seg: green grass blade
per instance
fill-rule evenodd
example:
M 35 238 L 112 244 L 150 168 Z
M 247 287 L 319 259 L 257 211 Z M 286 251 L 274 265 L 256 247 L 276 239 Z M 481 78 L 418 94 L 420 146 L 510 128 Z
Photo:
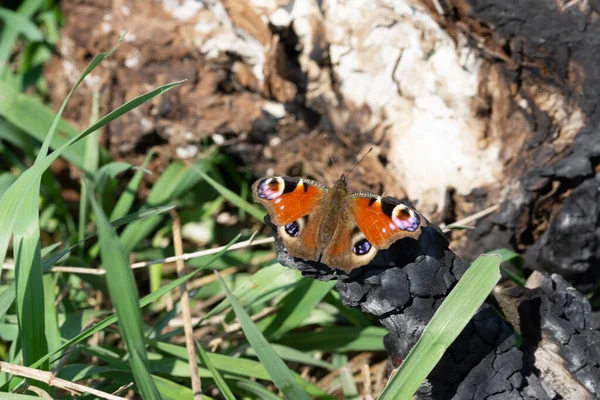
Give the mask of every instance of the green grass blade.
M 358 351 L 384 351 L 383 338 L 388 332 L 385 328 L 374 326 L 363 328 L 332 326 L 334 327 L 325 327 L 319 331 L 313 332 L 309 335 L 303 332 L 291 332 L 282 336 L 278 343 L 295 348 L 301 351 L 333 351 L 337 352 Z
M 143 308 L 154 302 L 167 293 L 195 276 L 203 270 L 211 265 L 211 263 L 219 258 L 234 244 L 239 240 L 240 235 L 238 235 L 231 241 L 204 266 L 166 284 L 156 291 L 147 295 L 139 301 L 139 308 Z M 34 368 L 54 356 L 59 352 L 86 339 L 95 333 L 104 329 L 114 323 L 118 320 L 117 315 L 114 314 L 104 320 L 90 327 L 62 345 L 59 351 L 52 354 L 48 354 L 36 362 L 31 366 Z
M 193 399 L 194 393 L 190 388 L 180 385 L 165 378 L 157 376 L 153 376 L 156 385 L 164 399 L 176 400 L 183 399 Z M 202 398 L 205 399 L 209 399 L 207 396 L 203 395 Z
M 25 142 L 20 136 L 30 137 L 40 142 L 44 141 L 56 116 L 55 112 L 38 98 L 26 93 L 22 93 L 17 89 L 13 87 L 6 82 L 0 80 L 0 92 L 2 95 L 0 98 L 0 116 L 13 126 L 24 133 L 18 137 L 13 137 L 13 141 Z M 61 119 L 57 127 L 57 134 L 52 137 L 51 147 L 54 149 L 58 148 L 65 144 L 69 139 L 74 137 L 79 133 L 77 129 L 65 121 Z M 78 144 L 65 149 L 61 156 L 79 169 L 84 169 L 84 143 L 78 143 Z M 35 118 L 30 117 L 35 114 Z
M 0 199 L 0 271 L 6 255 L 10 238 L 14 229 L 15 223 L 20 217 L 22 209 L 22 199 L 34 190 L 37 194 L 39 190 L 35 191 L 35 182 L 40 178 L 43 173 L 61 154 L 64 150 L 74 143 L 127 112 L 178 85 L 180 81 L 162 86 L 147 93 L 129 102 L 110 113 L 78 136 L 71 139 L 58 149 L 35 164 L 21 175 L 17 180 L 3 195 Z
M 271 343 L 271 346 L 283 360 L 299 363 L 307 365 L 315 366 L 331 370 L 335 369 L 333 364 L 325 361 L 316 359 L 309 354 L 305 352 L 299 351 L 291 347 L 281 345 L 275 343 Z M 256 352 L 249 346 L 246 353 L 250 355 L 256 356 Z
M 146 202 L 145 207 L 161 205 L 175 201 L 180 195 L 198 182 L 201 178 L 191 169 L 178 162 L 172 162 L 166 169 L 155 184 Z M 121 240 L 127 250 L 133 250 L 136 245 L 161 223 L 162 217 L 151 218 L 131 224 L 125 228 L 121 235 Z M 211 164 L 211 159 L 203 159 L 198 161 L 193 165 L 198 169 L 210 168 Z
M 246 337 L 257 354 L 258 358 L 265 367 L 275 384 L 288 399 L 311 399 L 296 382 L 292 373 L 278 355 L 270 346 L 265 338 L 258 329 L 237 299 L 231 292 L 219 275 L 219 280 L 224 289 L 234 311 L 240 323 Z
M 270 322 L 264 332 L 265 336 L 272 338 L 278 338 L 283 334 L 299 326 L 310 314 L 323 298 L 336 284 L 335 280 L 324 282 L 311 279 L 305 279 L 291 292 L 279 303 L 279 310 L 274 316 L 270 318 Z
M 251 276 L 249 280 L 234 289 L 234 294 L 243 305 L 253 304 L 255 305 L 269 300 L 274 296 L 287 290 L 291 290 L 303 281 L 301 274 L 291 269 L 282 267 L 278 263 L 267 267 L 262 268 Z M 228 299 L 224 299 L 209 312 L 204 318 L 208 318 L 211 316 L 222 312 L 229 307 Z
M 4 173 L 0 173 L 0 196 L 15 182 L 16 178 L 16 176 L 11 173 L 6 172 Z
M 502 262 L 512 262 L 516 264 L 520 265 L 523 263 L 523 259 L 522 255 L 511 250 L 506 248 L 500 248 L 492 251 L 491 254 L 497 254 L 501 256 L 502 258 Z
M 46 336 L 39 337 L 37 329 L 41 326 L 46 326 L 45 319 L 44 290 L 40 243 L 40 236 L 39 203 L 38 198 L 40 190 L 41 175 L 45 168 L 38 174 L 31 174 L 28 184 L 24 191 L 11 191 L 23 177 L 27 177 L 27 172 L 6 192 L 0 200 L 0 212 L 15 212 L 10 205 L 14 206 L 19 209 L 12 221 L 8 220 L 9 230 L 2 235 L 0 242 L 7 240 L 13 232 L 14 237 L 17 313 L 21 335 L 24 364 L 28 365 L 39 359 L 48 353 Z M 49 146 L 65 107 L 73 92 L 85 77 L 96 65 L 110 54 L 109 52 L 94 59 L 90 65 L 84 72 L 77 83 L 71 90 L 61 106 L 41 147 L 33 167 L 28 172 L 44 164 Z M 0 262 L 4 261 L 8 243 L 0 243 Z M 8 195 L 14 197 L 8 199 L 8 206 L 4 201 Z M 19 225 L 14 223 L 17 215 L 20 221 Z M 46 362 L 41 368 L 45 370 L 48 366 Z M 0 9 L 0 18 L 2 13 Z
M 21 197 L 21 211 L 18 224 L 14 227 L 14 242 L 15 274 L 17 309 L 17 314 L 22 344 L 24 365 L 29 365 L 48 352 L 46 339 L 44 335 L 39 335 L 39 328 L 45 326 L 44 296 L 43 273 L 42 268 L 39 225 L 39 204 L 38 197 L 40 185 L 39 177 L 33 184 L 36 189 Z M 47 365 L 43 365 L 41 369 L 47 369 Z
M 174 208 L 174 206 L 160 206 L 158 207 L 150 208 L 133 213 L 111 222 L 111 225 L 115 228 L 122 226 L 141 219 L 148 218 L 167 212 Z M 43 267 L 44 272 L 48 271 L 51 267 L 75 248 L 85 241 L 96 236 L 98 233 L 90 233 L 85 238 L 66 249 L 59 252 L 46 260 L 44 260 Z
M 17 12 L 4 8 L 0 8 L 0 19 L 4 22 L 5 26 L 7 26 L 14 30 L 18 30 L 18 33 L 22 34 L 25 38 L 31 41 L 40 41 L 43 39 L 43 35 L 39 28 L 28 18 Z
M 112 222 L 112 226 L 115 228 L 129 223 L 136 220 L 153 216 L 158 214 L 167 212 L 175 207 L 173 206 L 162 206 L 136 212 Z M 6 288 L 0 295 L 0 319 L 2 318 L 14 301 L 16 296 L 16 285 L 13 283 Z M 47 271 L 62 258 L 84 241 L 94 237 L 98 234 L 92 232 L 81 241 L 49 258 L 43 262 L 43 272 Z
M 196 169 L 196 172 L 205 180 L 220 194 L 227 200 L 237 207 L 244 210 L 249 214 L 261 221 L 263 220 L 266 213 L 259 208 L 251 204 L 242 198 L 237 194 L 219 183 L 209 176 L 205 171 L 200 169 Z
M 84 171 L 90 173 L 94 173 L 98 170 L 100 153 L 99 148 L 99 141 L 98 132 L 93 132 L 84 141 L 85 147 L 83 164 L 84 162 Z M 85 237 L 86 231 L 88 212 L 88 198 L 87 188 L 81 179 L 79 211 L 78 238 L 80 242 Z M 99 107 L 98 96 L 98 91 L 94 89 L 92 92 L 92 104 L 90 120 L 90 124 L 95 123 L 98 119 L 98 111 Z M 84 248 L 80 248 L 82 253 Z
M 341 380 L 344 397 L 344 399 L 349 400 L 359 400 L 360 398 L 358 390 L 354 381 L 354 377 L 350 371 L 347 367 L 342 367 L 340 370 L 340 380 Z
M 104 165 L 96 172 L 94 176 L 95 180 L 95 185 L 101 188 L 106 184 L 108 180 L 116 178 L 119 174 L 128 170 L 136 167 L 128 163 L 124 162 L 111 162 Z M 147 173 L 151 172 L 146 170 L 147 171 L 141 171 Z
M 500 269 L 503 275 L 507 277 L 517 283 L 518 285 L 523 286 L 526 284 L 526 279 L 523 272 L 523 267 L 524 261 L 522 255 L 511 250 L 506 248 L 499 248 L 489 252 L 492 254 L 499 254 L 502 258 L 502 263 L 507 263 L 511 264 L 514 268 L 508 268 L 502 264 Z
M 2 399 L 5 400 L 40 400 L 40 396 L 34 396 L 22 394 L 12 393 L 2 393 Z
M 259 362 L 249 359 L 213 353 L 206 353 L 215 368 L 222 372 L 227 379 L 229 375 L 252 377 L 257 379 L 272 380 L 265 367 Z M 187 361 L 183 364 L 187 369 L 188 361 L 187 351 L 185 347 L 164 342 L 154 341 L 149 341 L 150 345 L 160 351 Z M 319 388 L 296 373 L 292 373 L 296 381 L 308 394 L 314 398 L 332 398 Z M 186 376 L 189 376 L 189 371 Z
M 282 400 L 279 396 L 275 395 L 262 385 L 260 383 L 248 380 L 235 380 L 233 384 L 236 387 L 243 390 L 256 396 L 255 398 L 263 400 Z
M 403 399 L 410 399 L 443 355 L 446 350 L 462 331 L 500 279 L 499 266 L 501 259 L 500 255 L 488 254 L 477 258 L 438 309 L 429 323 L 424 330 L 420 338 L 408 355 L 397 372 L 390 381 L 380 396 L 380 400 Z
M 151 149 L 140 167 L 136 172 L 124 191 L 119 198 L 110 216 L 111 221 L 125 216 L 129 211 L 134 202 L 136 193 L 145 172 L 146 167 L 152 158 L 155 150 Z
M 58 324 L 58 317 L 55 302 L 56 276 L 50 274 L 43 275 L 44 294 L 45 330 L 44 330 L 47 342 L 48 352 L 55 352 L 60 348 L 61 342 L 61 336 Z
M 36 164 L 42 159 L 46 157 L 52 140 L 65 108 L 72 95 L 81 83 L 91 71 L 105 59 L 112 54 L 121 43 L 124 37 L 121 37 L 116 45 L 109 51 L 96 56 L 92 60 L 85 69 L 74 86 L 69 92 L 63 102 L 43 142 L 40 150 L 36 159 Z M 88 127 L 86 136 L 96 131 L 99 127 L 90 131 Z
M 137 389 L 144 399 L 161 399 L 158 390 L 154 384 L 149 369 L 149 365 L 146 353 L 141 313 L 138 305 L 139 301 L 133 272 L 129 265 L 127 254 L 116 233 L 102 209 L 92 195 L 89 199 L 96 219 L 102 259 L 102 265 L 106 271 L 106 279 L 110 297 L 115 308 L 124 341 L 125 341 L 130 359 L 130 363 L 137 387 Z
M 2 320 L 4 316 L 13 303 L 16 296 L 16 285 L 12 284 L 3 290 L 0 294 L 0 320 Z
M 233 394 L 231 390 L 221 375 L 210 360 L 205 351 L 200 343 L 196 340 L 195 342 L 198 355 L 199 355 L 202 362 L 209 369 L 216 384 L 220 390 L 223 397 L 228 400 L 235 400 L 235 396 Z
M 153 98 L 162 94 L 183 83 L 185 80 L 178 81 L 161 86 L 135 98 L 109 113 L 87 129 L 81 134 L 72 140 L 73 144 L 84 138 L 91 133 L 102 127 L 123 115 L 132 110 L 147 102 Z M 71 144 L 71 140 L 67 143 Z
M 20 28 L 9 25 L 5 25 L 0 31 L 0 64 L 1 64 L 7 61 L 11 53 L 12 48 L 19 34 Z M 27 18 L 31 17 L 40 7 L 44 0 L 24 0 L 18 8 L 17 11 L 22 17 Z M 2 79 L 2 75 L 0 72 L 0 79 Z

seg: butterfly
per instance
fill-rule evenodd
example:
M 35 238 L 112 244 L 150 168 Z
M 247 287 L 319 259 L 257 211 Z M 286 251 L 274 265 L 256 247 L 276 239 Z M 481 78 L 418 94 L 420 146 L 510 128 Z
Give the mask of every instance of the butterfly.
M 277 226 L 277 232 L 291 256 L 301 259 L 322 262 L 330 267 L 348 272 L 367 264 L 374 258 L 378 250 L 388 249 L 390 245 L 400 239 L 408 237 L 418 239 L 423 227 L 427 226 L 428 221 L 410 205 L 391 197 L 382 197 L 370 192 L 357 192 L 347 191 L 346 175 L 342 175 L 332 188 L 313 180 L 284 177 L 265 177 L 257 180 L 252 187 L 254 201 L 261 204 L 266 208 L 273 224 Z

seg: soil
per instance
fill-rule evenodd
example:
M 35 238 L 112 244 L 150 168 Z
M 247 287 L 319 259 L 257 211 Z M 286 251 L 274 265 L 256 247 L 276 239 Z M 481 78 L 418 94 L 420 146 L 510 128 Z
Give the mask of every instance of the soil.
M 596 133 L 600 119 L 595 100 L 600 90 L 598 71 L 600 16 L 595 3 L 532 1 L 465 0 L 380 2 L 323 3 L 245 0 L 161 2 L 81 0 L 62 3 L 65 21 L 57 54 L 45 70 L 56 109 L 91 57 L 112 47 L 126 29 L 123 44 L 75 95 L 64 117 L 81 129 L 88 124 L 93 90 L 99 90 L 102 114 L 161 84 L 186 79 L 184 84 L 110 124 L 103 132 L 103 142 L 114 158 L 139 165 L 151 147 L 157 153 L 149 168 L 158 174 L 173 158 L 192 162 L 215 145 L 256 174 L 279 174 L 308 177 L 330 184 L 347 171 L 372 147 L 374 151 L 361 162 L 349 182 L 354 190 L 366 189 L 410 200 L 434 223 L 449 223 L 498 204 L 501 210 L 478 222 L 474 231 L 452 233 L 452 249 L 467 261 L 486 251 L 506 246 L 524 254 L 528 268 L 560 273 L 582 290 L 590 292 L 600 258 L 600 218 L 594 205 L 600 162 L 600 136 Z M 568 240 L 581 232 L 586 240 Z

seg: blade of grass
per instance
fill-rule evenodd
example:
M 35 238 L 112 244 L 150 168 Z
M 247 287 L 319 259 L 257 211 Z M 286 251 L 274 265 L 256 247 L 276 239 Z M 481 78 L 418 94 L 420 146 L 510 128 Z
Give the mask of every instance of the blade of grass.
M 34 139 L 35 142 L 43 142 L 49 130 L 56 115 L 53 110 L 44 104 L 41 100 L 26 93 L 21 93 L 18 89 L 11 87 L 6 81 L 0 81 L 0 92 L 3 96 L 0 97 L 0 117 L 4 118 L 11 125 L 23 132 L 25 137 Z M 78 133 L 77 129 L 65 121 L 61 119 L 57 127 L 58 135 L 52 136 L 51 147 L 54 149 L 58 148 L 66 143 L 69 138 L 75 137 Z M 72 164 L 78 168 L 83 169 L 84 159 L 84 144 L 80 143 L 66 149 L 61 156 Z M 33 114 L 37 118 L 30 118 Z
M 112 222 L 113 227 L 117 227 L 139 219 L 149 217 L 161 213 L 167 212 L 173 208 L 173 206 L 163 206 L 144 210 L 131 214 Z M 13 282 L 6 290 L 0 294 L 0 320 L 14 301 L 16 297 L 16 286 Z M 96 233 L 91 233 L 81 241 L 49 258 L 43 262 L 43 271 L 46 272 L 57 262 L 65 256 L 82 242 L 96 236 Z
M 50 274 L 45 274 L 43 277 L 44 293 L 43 291 L 44 297 L 45 328 L 44 330 L 47 342 L 48 352 L 52 352 L 56 351 L 60 348 L 61 340 L 61 336 L 58 324 L 58 317 L 55 302 L 55 293 L 57 277 Z
M 35 190 L 35 183 L 52 162 L 58 158 L 62 152 L 72 144 L 85 137 L 96 130 L 136 107 L 167 91 L 180 84 L 180 82 L 174 83 L 162 86 L 136 98 L 108 114 L 91 127 L 79 135 L 71 139 L 50 155 L 37 162 L 20 176 L 17 180 L 3 195 L 0 199 L 0 271 L 5 258 L 9 242 L 11 236 L 15 225 L 21 214 L 23 197 Z
M 216 181 L 212 178 L 203 170 L 199 169 L 194 170 L 220 194 L 226 199 L 234 205 L 239 208 L 244 210 L 249 214 L 261 221 L 263 220 L 266 213 L 257 207 L 254 206 L 232 191 L 228 189 Z
M 480 255 L 466 272 L 436 312 L 424 330 L 418 341 L 406 358 L 397 372 L 387 384 L 379 400 L 404 399 L 410 399 L 443 355 L 446 350 L 462 331 L 500 279 L 499 266 L 502 259 L 500 255 L 494 254 Z
M 37 327 L 46 326 L 45 317 L 45 304 L 42 263 L 41 259 L 40 236 L 39 203 L 38 199 L 41 181 L 41 170 L 39 175 L 33 174 L 30 180 L 30 184 L 26 191 L 20 192 L 11 192 L 28 172 L 44 164 L 50 143 L 58 125 L 61 116 L 72 94 L 90 71 L 111 53 L 114 49 L 109 52 L 94 58 L 65 99 L 56 115 L 39 152 L 33 167 L 23 174 L 7 191 L 0 200 L 0 209 L 4 212 L 14 212 L 9 205 L 8 210 L 4 209 L 6 196 L 12 195 L 15 206 L 19 209 L 18 216 L 21 222 L 16 225 L 14 220 L 2 239 L 8 239 L 14 228 L 15 272 L 17 311 L 22 343 L 24 364 L 28 366 L 48 352 L 47 341 L 45 335 L 41 337 L 37 334 Z M 3 263 L 8 243 L 0 243 L 0 262 Z M 47 369 L 49 363 L 43 363 L 40 368 Z M 55 336 L 58 332 L 51 332 Z
M 111 222 L 111 225 L 115 228 L 122 226 L 141 219 L 153 217 L 160 214 L 165 213 L 173 209 L 175 207 L 169 205 L 165 206 L 162 206 L 141 210 L 128 215 Z M 87 235 L 85 238 L 64 250 L 61 251 L 50 258 L 44 261 L 43 268 L 45 273 L 56 263 L 83 242 L 98 235 L 94 232 Z
M 21 197 L 21 205 L 19 223 L 14 226 L 15 277 L 17 314 L 23 352 L 23 360 L 25 365 L 29 365 L 48 352 L 47 343 L 45 335 L 39 335 L 38 328 L 45 326 L 45 304 L 41 255 L 39 221 L 39 203 L 38 199 L 40 184 L 39 178 L 34 181 L 35 190 Z M 45 364 L 40 367 L 45 370 L 49 367 Z M 31 382 L 37 386 L 37 382 Z
M 5 289 L 0 293 L 0 320 L 2 320 L 4 316 L 12 304 L 16 296 L 16 287 L 13 283 Z
M 58 125 L 61 120 L 61 117 L 72 95 L 81 83 L 94 68 L 98 66 L 101 62 L 112 54 L 116 50 L 123 40 L 123 35 L 121 37 L 115 46 L 109 51 L 96 56 L 92 60 L 85 69 L 75 84 L 69 92 L 63 102 L 50 127 L 46 136 L 45 137 L 40 150 L 36 159 L 36 165 L 42 159 L 46 157 Z M 88 136 L 96 131 L 101 126 L 99 126 L 92 130 L 89 128 L 85 131 L 88 133 L 84 136 Z M 83 139 L 83 135 L 78 139 Z M 92 127 L 96 125 L 92 123 Z M 93 121 L 97 123 L 99 121 Z
M 2 393 L 2 399 L 5 400 L 40 400 L 40 396 L 34 396 L 22 394 L 12 393 Z
M 153 376 L 156 385 L 164 399 L 170 399 L 174 400 L 185 399 L 193 399 L 193 391 L 187 387 L 178 384 L 167 379 L 163 377 L 157 376 Z M 203 400 L 211 400 L 212 398 L 203 394 Z
M 306 392 L 297 384 L 293 375 L 286 365 L 272 348 L 251 319 L 237 299 L 231 292 L 216 271 L 217 275 L 233 309 L 240 323 L 246 337 L 252 346 L 261 362 L 265 367 L 275 384 L 288 399 L 310 399 Z
M 280 400 L 280 397 L 274 394 L 267 389 L 262 385 L 260 383 L 248 380 L 237 380 L 237 379 L 233 381 L 233 385 L 238 388 L 243 389 L 244 391 L 254 395 L 259 399 L 264 400 Z
M 506 248 L 499 248 L 489 252 L 495 254 L 499 254 L 502 258 L 502 263 L 508 263 L 512 265 L 516 271 L 515 272 L 511 269 L 501 265 L 500 269 L 501 269 L 502 274 L 512 280 L 520 286 L 524 286 L 526 283 L 526 279 L 523 272 L 523 259 L 522 255 L 511 250 Z
M 235 400 L 235 396 L 233 394 L 231 390 L 217 369 L 216 369 L 200 343 L 195 339 L 195 343 L 198 355 L 199 355 L 202 362 L 209 369 L 216 384 L 220 390 L 223 397 L 228 400 Z
M 250 277 L 250 279 L 234 289 L 234 295 L 245 305 L 253 304 L 258 305 L 270 299 L 286 290 L 291 290 L 303 281 L 301 275 L 296 271 L 282 267 L 278 263 L 268 267 L 262 268 Z M 204 318 L 208 318 L 213 315 L 220 313 L 226 310 L 231 305 L 226 298 L 208 312 Z
M 96 172 L 94 176 L 95 180 L 95 184 L 97 192 L 102 192 L 109 179 L 113 179 L 117 177 L 117 175 L 130 169 L 138 169 L 138 168 L 128 163 L 122 162 L 111 162 L 104 165 Z M 150 171 L 145 170 L 144 173 L 150 173 Z
M 342 388 L 344 396 L 344 399 L 349 400 L 358 400 L 360 399 L 357 387 L 352 374 L 347 367 L 342 367 L 340 370 L 340 379 L 342 384 Z
M 270 323 L 264 331 L 265 336 L 272 338 L 278 338 L 283 334 L 299 326 L 310 314 L 327 293 L 329 293 L 336 283 L 334 280 L 325 282 L 309 279 L 305 279 L 279 303 L 279 310 L 276 315 L 270 317 Z
M 30 19 L 17 12 L 4 8 L 0 8 L 0 20 L 2 20 L 6 26 L 13 30 L 17 30 L 19 34 L 22 34 L 27 40 L 34 41 L 40 41 L 43 39 L 43 35 L 37 25 L 33 23 Z
M 154 153 L 154 149 L 151 149 L 140 167 L 136 172 L 117 202 L 110 216 L 111 221 L 125 216 L 133 204 L 137 190 L 145 172 L 146 167 L 152 158 Z
M 239 240 L 240 235 L 238 235 L 231 241 L 204 266 L 180 278 L 174 280 L 163 286 L 155 292 L 149 294 L 140 300 L 139 304 L 139 308 L 142 308 L 156 301 L 162 296 L 195 276 L 224 254 L 233 244 Z M 50 353 L 34 363 L 32 367 L 35 368 L 42 363 L 54 356 L 59 352 L 86 339 L 95 333 L 104 329 L 119 320 L 116 314 L 112 314 L 111 316 L 102 321 L 95 324 L 63 344 L 59 351 L 52 354 Z
M 271 343 L 272 347 L 282 359 L 289 361 L 303 364 L 308 365 L 317 366 L 322 368 L 332 370 L 336 368 L 331 363 L 321 360 L 319 360 L 304 352 L 300 351 L 288 346 L 284 346 L 276 343 Z M 256 356 L 256 353 L 253 348 L 248 346 L 246 353 L 250 355 Z
M 92 132 L 89 136 L 84 139 L 85 146 L 83 163 L 84 171 L 88 171 L 88 173 L 93 174 L 98 170 L 99 162 L 99 153 L 98 132 Z M 82 180 L 80 180 L 81 190 L 79 209 L 78 240 L 82 241 L 85 236 L 86 226 L 88 214 L 88 196 L 87 189 Z M 92 92 L 92 103 L 90 119 L 90 125 L 94 124 L 98 119 L 99 104 L 98 97 L 98 92 L 95 88 Z M 80 257 L 83 252 L 83 247 L 80 247 Z
M 14 43 L 17 40 L 20 30 L 16 27 L 9 25 L 5 25 L 0 32 L 0 64 L 1 64 L 8 60 Z M 18 7 L 17 11 L 22 17 L 29 18 L 39 9 L 43 2 L 43 0 L 26 0 Z M 2 79 L 1 72 L 0 74 L 0 79 Z
M 179 195 L 188 190 L 200 180 L 199 176 L 189 168 L 178 162 L 172 162 L 161 175 L 159 179 L 155 184 L 144 206 L 147 207 L 161 205 L 169 203 L 177 199 Z M 145 237 L 161 223 L 163 217 L 156 217 L 128 225 L 121 234 L 121 240 L 127 250 L 131 251 Z M 211 163 L 210 159 L 200 159 L 194 165 L 197 169 L 211 168 Z
M 110 296 L 116 312 L 123 338 L 126 344 L 130 362 L 137 389 L 144 399 L 160 399 L 160 395 L 151 377 L 145 346 L 145 339 L 143 334 L 142 319 L 139 307 L 139 301 L 133 272 L 129 266 L 127 254 L 116 233 L 102 209 L 93 196 L 89 196 L 90 203 L 94 213 L 97 225 L 103 267 L 106 271 L 106 280 Z
M 226 379 L 233 375 L 237 377 L 243 376 L 266 380 L 272 380 L 266 368 L 262 363 L 249 359 L 213 353 L 206 353 L 215 367 L 223 373 Z M 187 352 L 185 348 L 180 346 L 164 342 L 154 341 L 149 341 L 149 345 L 160 351 L 187 361 Z M 332 398 L 322 390 L 310 382 L 301 377 L 300 375 L 292 372 L 295 380 L 308 394 L 314 398 Z
M 307 335 L 303 332 L 291 332 L 282 336 L 278 343 L 303 351 L 334 351 L 338 352 L 357 351 L 384 351 L 383 338 L 388 332 L 385 328 L 374 326 L 364 328 L 344 327 L 333 326 L 335 327 L 325 327 L 321 330 Z

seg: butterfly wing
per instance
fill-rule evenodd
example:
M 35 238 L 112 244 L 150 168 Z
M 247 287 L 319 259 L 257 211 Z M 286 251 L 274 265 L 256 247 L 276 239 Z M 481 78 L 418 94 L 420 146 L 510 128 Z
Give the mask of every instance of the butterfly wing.
M 391 244 L 400 239 L 407 237 L 418 239 L 421 233 L 421 228 L 427 225 L 428 221 L 411 206 L 394 198 L 377 196 L 371 193 L 363 192 L 353 193 L 349 196 L 349 207 L 354 220 L 356 224 L 369 243 L 379 250 L 387 249 Z
M 267 210 L 273 223 L 277 226 L 277 231 L 290 255 L 308 260 L 318 260 L 320 253 L 318 241 L 319 221 L 322 213 L 318 212 L 328 188 L 316 181 L 283 177 L 269 177 L 257 180 L 252 187 L 254 201 L 263 205 Z
M 335 234 L 323 251 L 322 262 L 333 268 L 341 269 L 347 272 L 367 264 L 376 256 L 378 250 L 384 250 L 397 240 L 407 237 L 418 239 L 422 227 L 427 225 L 427 220 L 411 206 L 396 199 L 389 197 L 384 198 L 368 192 L 357 192 L 348 194 L 346 202 L 346 208 L 340 220 Z
M 364 237 L 354 222 L 348 210 L 346 216 L 342 216 L 340 223 L 334 235 L 323 251 L 321 262 L 332 268 L 336 268 L 349 272 L 353 269 L 367 264 L 375 257 L 377 250 L 371 246 L 365 247 L 361 241 Z
M 278 226 L 289 224 L 304 216 L 314 211 L 319 207 L 324 196 L 328 189 L 323 185 L 315 181 L 283 177 L 269 177 L 259 179 L 253 184 L 252 189 L 254 201 L 263 205 L 267 210 L 273 223 Z

